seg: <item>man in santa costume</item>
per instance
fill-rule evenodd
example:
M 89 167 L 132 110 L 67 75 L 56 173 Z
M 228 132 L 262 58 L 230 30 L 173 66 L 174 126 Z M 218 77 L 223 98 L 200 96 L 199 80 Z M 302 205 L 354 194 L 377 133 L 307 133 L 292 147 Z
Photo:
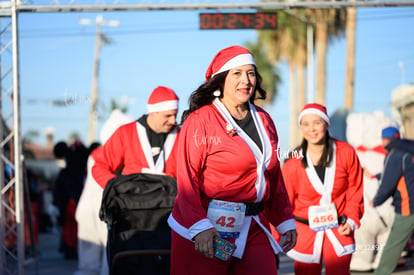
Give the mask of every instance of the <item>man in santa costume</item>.
M 292 157 L 283 164 L 282 169 L 287 191 L 292 205 L 298 233 L 298 239 L 295 248 L 288 252 L 288 256 L 294 259 L 295 265 L 295 274 L 321 274 L 323 262 L 325 266 L 325 273 L 329 275 L 350 274 L 350 264 L 352 254 L 355 250 L 354 230 L 360 226 L 360 222 L 363 212 L 363 176 L 362 169 L 355 150 L 347 143 L 331 138 L 328 131 L 330 121 L 325 107 L 316 103 L 306 104 L 299 115 L 298 121 L 303 135 L 303 142 L 297 149 L 301 154 L 291 154 L 295 156 L 300 155 L 300 158 Z
M 120 126 L 101 147 L 92 154 L 95 161 L 92 167 L 92 175 L 94 180 L 104 189 L 109 181 L 121 179 L 128 175 L 139 174 L 155 174 L 161 180 L 165 177 L 176 178 L 176 157 L 179 129 L 176 122 L 179 98 L 171 88 L 160 86 L 152 91 L 147 103 L 148 113 L 142 116 L 136 121 Z M 125 229 L 116 227 L 108 229 L 108 262 L 110 273 L 115 272 L 119 274 L 159 274 L 156 270 L 162 270 L 163 274 L 169 273 L 169 259 L 165 257 L 125 257 L 113 264 L 113 259 L 119 251 L 142 249 L 150 249 L 156 247 L 169 248 L 171 240 L 170 230 L 167 224 L 161 224 L 154 230 L 144 230 L 140 228 L 133 228 Z
M 167 87 L 159 86 L 153 90 L 148 100 L 148 114 L 142 116 L 136 121 L 120 126 L 95 155 L 95 163 L 92 168 L 92 174 L 97 183 L 104 188 L 110 179 L 115 178 L 115 172 L 122 168 L 122 174 L 127 175 L 138 173 L 165 174 L 174 178 L 176 177 L 176 142 L 178 138 L 179 129 L 176 125 L 176 121 L 179 99 L 173 90 Z

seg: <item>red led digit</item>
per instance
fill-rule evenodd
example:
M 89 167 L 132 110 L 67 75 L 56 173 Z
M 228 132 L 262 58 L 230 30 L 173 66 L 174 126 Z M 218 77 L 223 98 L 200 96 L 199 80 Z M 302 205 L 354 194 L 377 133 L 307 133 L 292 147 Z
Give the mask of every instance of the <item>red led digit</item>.
M 233 13 L 229 14 L 228 15 L 228 19 L 226 23 L 226 27 L 229 29 L 235 29 L 237 25 L 237 14 Z
M 212 27 L 215 29 L 222 29 L 224 27 L 223 16 L 222 14 L 215 14 L 213 17 L 212 23 L 213 23 Z
M 203 29 L 209 29 L 211 27 L 210 20 L 210 15 L 208 14 L 200 14 L 200 28 Z
M 256 19 L 255 21 L 256 25 L 255 23 L 255 29 L 262 29 L 264 26 L 264 14 L 262 13 L 258 13 L 255 19 Z
M 240 14 L 239 13 L 238 20 L 240 23 L 243 29 L 244 28 L 249 28 L 250 26 L 250 24 L 249 19 L 250 21 L 250 16 L 247 14 L 242 14 L 244 13 Z
M 268 13 L 264 14 L 265 16 L 265 22 L 269 23 L 271 27 L 276 28 L 277 24 L 277 20 L 276 15 L 275 13 Z
M 273 29 L 277 27 L 277 18 L 275 13 L 210 13 L 201 13 L 199 19 L 200 17 L 200 29 Z

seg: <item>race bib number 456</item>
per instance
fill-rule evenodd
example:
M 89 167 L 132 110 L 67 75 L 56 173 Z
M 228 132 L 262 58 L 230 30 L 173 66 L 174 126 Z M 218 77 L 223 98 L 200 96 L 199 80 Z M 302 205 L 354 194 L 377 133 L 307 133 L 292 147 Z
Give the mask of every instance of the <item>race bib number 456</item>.
M 311 230 L 314 231 L 320 231 L 338 227 L 338 222 L 337 211 L 335 206 L 333 203 L 327 206 L 310 206 L 308 212 L 309 225 Z
M 218 200 L 212 200 L 209 205 L 207 215 L 210 220 L 214 225 L 220 234 L 222 238 L 238 238 L 244 222 L 246 207 L 244 203 L 237 203 Z

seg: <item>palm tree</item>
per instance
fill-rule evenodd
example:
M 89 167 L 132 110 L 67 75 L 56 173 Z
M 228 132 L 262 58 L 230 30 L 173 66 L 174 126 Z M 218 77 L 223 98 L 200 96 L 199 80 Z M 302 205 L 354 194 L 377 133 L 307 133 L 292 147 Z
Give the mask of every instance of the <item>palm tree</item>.
M 346 9 L 315 9 L 313 12 L 312 19 L 316 26 L 316 36 L 315 40 L 316 58 L 316 102 L 325 105 L 326 95 L 326 78 L 327 74 L 326 65 L 326 60 L 328 45 L 328 40 L 333 38 L 342 37 L 343 38 L 346 24 Z
M 346 9 L 303 9 L 290 12 L 280 11 L 275 11 L 278 19 L 278 28 L 274 30 L 259 31 L 259 43 L 265 47 L 271 60 L 277 62 L 287 60 L 290 70 L 290 113 L 291 117 L 290 142 L 290 148 L 294 147 L 300 141 L 300 136 L 298 132 L 296 119 L 300 109 L 306 102 L 305 92 L 307 55 L 306 46 L 306 30 L 307 24 L 311 24 L 315 26 L 316 32 L 316 55 L 317 59 L 316 84 L 316 102 L 325 104 L 326 84 L 326 60 L 328 41 L 334 37 L 342 36 L 345 27 L 346 13 Z
M 355 43 L 356 21 L 356 8 L 348 8 L 347 16 L 346 29 L 347 52 L 346 65 L 345 93 L 344 103 L 344 107 L 349 110 L 353 110 L 354 88 L 354 82 L 355 60 Z M 350 1 L 356 1 L 352 0 Z
M 278 62 L 285 59 L 288 62 L 290 71 L 290 119 L 291 123 L 290 132 L 290 147 L 293 148 L 298 144 L 300 138 L 296 120 L 299 110 L 306 103 L 305 93 L 306 75 L 305 70 L 307 64 L 306 45 L 306 24 L 298 19 L 296 16 L 304 12 L 297 10 L 294 14 L 283 11 L 276 11 L 278 20 L 278 28 L 274 30 L 259 31 L 259 42 L 266 50 L 270 59 L 274 62 Z
M 267 96 L 265 101 L 258 101 L 255 103 L 262 107 L 267 104 L 272 104 L 278 93 L 278 89 L 277 88 L 281 81 L 278 69 L 273 63 L 269 61 L 262 47 L 260 47 L 258 43 L 246 42 L 245 47 L 249 49 L 253 54 L 255 58 L 256 66 L 260 69 L 260 73 L 263 79 L 262 84 L 263 88 L 267 91 Z

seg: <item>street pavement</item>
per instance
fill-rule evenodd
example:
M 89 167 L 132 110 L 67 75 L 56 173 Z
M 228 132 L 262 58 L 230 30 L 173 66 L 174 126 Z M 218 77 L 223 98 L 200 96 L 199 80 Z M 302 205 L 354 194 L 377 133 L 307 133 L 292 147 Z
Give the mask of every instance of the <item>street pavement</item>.
M 77 260 L 66 260 L 58 250 L 59 240 L 59 235 L 51 233 L 41 233 L 39 236 L 39 244 L 38 248 L 39 252 L 38 260 L 26 265 L 25 270 L 25 275 L 73 275 L 77 269 Z M 280 264 L 278 274 L 294 274 L 293 260 L 283 255 L 280 258 Z M 414 274 L 414 256 L 406 257 L 407 261 L 405 265 L 396 269 L 393 274 L 404 275 Z M 366 275 L 373 274 L 372 272 L 352 272 L 351 275 Z M 146 275 L 153 275 L 151 274 L 143 274 Z
M 58 233 L 40 233 L 39 236 L 38 255 L 38 259 L 36 262 L 35 258 L 30 264 L 26 265 L 25 270 L 25 275 L 72 275 L 76 272 L 77 268 L 77 260 L 70 260 L 64 259 L 64 255 L 59 252 L 59 239 L 60 237 Z

